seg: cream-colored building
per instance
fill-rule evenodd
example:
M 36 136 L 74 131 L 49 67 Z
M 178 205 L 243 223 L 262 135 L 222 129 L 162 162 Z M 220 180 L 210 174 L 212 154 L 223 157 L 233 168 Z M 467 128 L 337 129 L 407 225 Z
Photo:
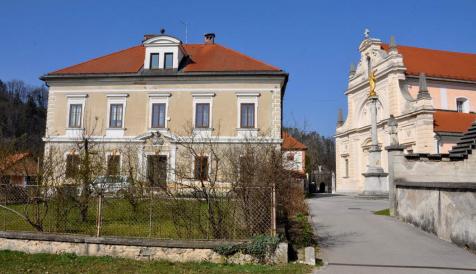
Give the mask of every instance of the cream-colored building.
M 370 117 L 368 105 L 369 85 L 369 66 L 376 74 L 376 92 L 378 96 L 377 109 L 377 128 L 378 142 L 381 152 L 379 163 L 384 170 L 388 170 L 386 146 L 390 144 L 387 122 L 391 114 L 395 117 L 398 123 L 398 137 L 400 144 L 404 145 L 407 153 L 447 153 L 476 118 L 476 54 L 452 52 L 396 45 L 394 41 L 384 45 L 379 39 L 367 37 L 359 45 L 360 59 L 356 68 L 352 65 L 346 94 L 348 103 L 346 120 L 338 121 L 336 132 L 336 192 L 364 192 L 364 177 L 362 173 L 366 173 L 368 161 L 368 151 L 371 144 L 370 127 Z
M 138 144 L 137 157 L 144 167 L 151 166 L 148 161 L 163 163 L 160 168 L 174 169 L 179 156 L 178 149 L 180 142 L 187 142 L 193 136 L 194 141 L 207 142 L 211 140 L 218 145 L 238 144 L 247 141 L 272 143 L 277 145 L 281 144 L 282 108 L 288 74 L 282 70 L 215 43 L 215 34 L 206 34 L 204 44 L 185 44 L 175 37 L 163 35 L 145 35 L 142 44 L 46 74 L 41 78 L 49 86 L 49 99 L 45 140 L 47 150 L 54 147 L 65 151 L 65 160 L 74 151 L 75 143 L 86 135 L 93 142 L 104 144 L 111 157 L 122 165 L 120 148 L 128 144 Z M 172 180 L 170 172 L 159 171 L 168 180 Z M 190 167 L 196 170 L 197 161 L 191 158 Z

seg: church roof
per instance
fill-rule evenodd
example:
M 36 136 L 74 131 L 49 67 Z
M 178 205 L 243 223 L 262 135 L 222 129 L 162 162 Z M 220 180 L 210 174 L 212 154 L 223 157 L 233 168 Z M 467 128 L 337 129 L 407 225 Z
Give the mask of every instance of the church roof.
M 178 70 L 183 73 L 204 72 L 278 72 L 282 71 L 281 69 L 257 60 L 241 53 L 218 44 L 183 44 L 182 46 L 188 58 Z M 45 76 L 54 75 L 100 74 L 106 74 L 139 73 L 144 65 L 145 49 L 144 45 L 140 45 L 119 51 L 58 70 L 49 73 Z
M 285 150 L 307 150 L 307 147 L 292 136 L 287 132 L 283 130 L 282 135 L 283 141 L 282 145 L 282 149 Z
M 433 115 L 434 117 L 434 132 L 459 133 L 465 133 L 468 129 L 476 119 L 476 113 L 464 113 L 452 111 L 435 111 Z
M 429 77 L 460 80 L 471 81 L 476 81 L 476 54 L 470 53 L 455 52 L 408 46 L 397 46 L 397 50 L 403 57 L 403 61 L 407 69 L 406 73 L 409 75 L 417 76 L 421 73 L 425 73 Z M 383 48 L 388 51 L 389 46 L 384 43 Z

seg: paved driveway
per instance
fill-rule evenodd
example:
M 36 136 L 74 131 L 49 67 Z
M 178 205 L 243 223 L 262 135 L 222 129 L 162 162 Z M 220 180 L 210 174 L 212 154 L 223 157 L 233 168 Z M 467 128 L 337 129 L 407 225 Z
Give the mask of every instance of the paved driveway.
M 319 273 L 387 273 L 391 274 L 396 273 L 476 273 L 476 255 L 445 241 L 439 239 L 408 224 L 403 223 L 390 217 L 373 215 L 373 211 L 388 208 L 388 200 L 371 200 L 351 196 L 335 195 L 318 196 L 308 200 L 313 222 L 320 240 L 320 257 L 328 264 L 316 272 Z

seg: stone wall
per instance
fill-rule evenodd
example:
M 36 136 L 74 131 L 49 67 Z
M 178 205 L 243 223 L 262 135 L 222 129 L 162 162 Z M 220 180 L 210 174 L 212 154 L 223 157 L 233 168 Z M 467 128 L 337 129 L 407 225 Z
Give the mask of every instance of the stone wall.
M 426 183 L 396 182 L 396 216 L 402 220 L 412 224 L 428 232 L 434 233 L 440 238 L 454 243 L 460 246 L 476 250 L 476 183 Z
M 224 263 L 241 264 L 256 263 L 259 261 L 250 255 L 238 253 L 232 256 L 223 256 L 213 251 L 213 248 L 223 245 L 236 244 L 239 242 L 205 241 L 190 241 L 166 240 L 113 238 L 50 234 L 46 234 L 19 232 L 0 232 L 0 250 L 10 250 L 31 253 L 49 253 L 53 254 L 72 253 L 81 256 L 109 256 L 133 259 L 158 260 L 162 260 L 174 262 L 201 262 Z M 287 263 L 287 243 L 281 243 L 273 254 L 269 254 L 266 259 L 266 263 L 275 264 Z

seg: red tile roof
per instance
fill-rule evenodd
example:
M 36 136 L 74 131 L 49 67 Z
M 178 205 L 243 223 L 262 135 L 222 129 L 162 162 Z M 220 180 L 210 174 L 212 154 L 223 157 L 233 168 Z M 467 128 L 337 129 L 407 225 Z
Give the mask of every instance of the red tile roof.
M 9 155 L 3 159 L 0 163 L 0 170 L 3 175 L 12 176 L 18 175 L 24 176 L 28 176 L 37 175 L 38 169 L 36 162 L 31 158 L 32 154 L 27 152 L 22 153 L 18 153 Z
M 208 45 L 202 44 L 184 44 L 183 47 L 190 59 L 190 60 L 181 71 L 186 72 L 233 72 L 256 71 L 280 71 L 279 68 L 261 62 L 236 51 L 229 49 L 217 44 Z M 137 73 L 142 69 L 145 55 L 145 46 L 139 45 L 107 55 L 49 73 L 48 75 L 79 74 L 102 74 L 106 73 L 110 74 L 119 73 Z
M 83 62 L 82 63 L 65 68 L 49 73 L 49 75 L 68 74 L 90 74 L 113 73 L 137 73 L 143 66 L 145 54 L 145 49 L 142 45 L 136 46 L 100 57 Z
M 473 122 L 476 121 L 476 114 L 472 113 L 463 113 L 451 111 L 435 111 L 433 115 L 434 119 L 434 131 L 437 132 L 462 133 L 466 132 Z
M 187 65 L 184 69 L 185 72 L 194 72 L 217 71 L 280 71 L 279 68 L 269 65 L 245 55 L 239 52 L 222 46 L 217 44 L 208 45 L 198 44 L 188 44 L 183 46 L 188 54 L 191 56 L 192 63 Z
M 307 150 L 307 147 L 292 136 L 288 133 L 283 131 L 282 134 L 283 141 L 282 145 L 282 149 L 285 150 Z
M 472 81 L 476 81 L 476 54 L 468 53 L 454 52 L 406 46 L 397 46 L 397 50 L 403 57 L 403 61 L 407 69 L 406 73 L 409 75 L 418 75 L 423 72 L 430 77 L 461 80 Z M 383 44 L 383 48 L 388 51 L 388 45 Z

